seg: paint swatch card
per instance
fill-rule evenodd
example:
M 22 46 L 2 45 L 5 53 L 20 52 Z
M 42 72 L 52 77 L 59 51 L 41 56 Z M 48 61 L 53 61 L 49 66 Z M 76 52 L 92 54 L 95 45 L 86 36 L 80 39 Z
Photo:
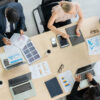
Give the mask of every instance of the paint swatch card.
M 75 81 L 72 75 L 71 71 L 67 71 L 65 72 L 58 75 L 60 76 L 58 76 L 65 90 L 65 92 L 70 92 L 71 91 Z

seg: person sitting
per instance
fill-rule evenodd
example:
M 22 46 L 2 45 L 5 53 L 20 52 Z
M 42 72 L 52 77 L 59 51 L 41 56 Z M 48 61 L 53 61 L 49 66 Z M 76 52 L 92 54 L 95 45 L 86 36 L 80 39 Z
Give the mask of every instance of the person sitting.
M 23 12 L 23 8 L 21 4 L 20 3 L 12 2 L 10 3 L 9 3 L 1 7 L 0 8 L 0 46 L 6 45 L 10 45 L 11 43 L 9 39 L 10 39 L 14 32 L 15 33 L 20 33 L 22 36 L 24 33 L 25 30 L 26 32 L 25 17 Z
M 81 78 L 82 77 L 78 76 L 77 75 L 76 80 L 73 87 L 70 95 L 68 97 L 67 95 L 67 100 L 100 100 L 100 88 L 99 84 L 95 81 L 91 73 L 87 73 L 86 76 L 90 84 L 90 87 L 88 88 L 86 88 L 80 91 L 77 90 L 79 86 Z
M 63 32 L 62 32 L 55 27 L 58 23 L 58 25 L 61 24 L 63 22 L 64 23 L 65 22 L 67 24 L 70 24 L 70 22 L 68 23 L 67 20 L 74 18 L 75 18 L 78 14 L 79 18 L 77 26 L 76 31 L 77 36 L 80 36 L 80 34 L 79 30 L 83 21 L 83 14 L 81 9 L 78 3 L 65 1 L 61 1 L 60 3 L 59 1 L 59 5 L 56 5 L 56 6 L 52 8 L 52 15 L 49 20 L 48 23 L 48 27 L 49 29 L 57 34 L 59 34 L 64 38 L 68 38 L 69 36 L 69 35 Z

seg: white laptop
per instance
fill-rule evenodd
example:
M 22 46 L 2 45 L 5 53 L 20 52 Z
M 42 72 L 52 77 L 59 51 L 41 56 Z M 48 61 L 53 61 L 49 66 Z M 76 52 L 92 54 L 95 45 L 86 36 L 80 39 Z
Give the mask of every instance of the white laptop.
M 9 81 L 9 86 L 11 94 L 13 98 L 13 100 L 24 100 L 36 95 L 35 89 L 32 83 L 31 78 L 31 72 L 28 73 L 21 76 L 19 76 L 15 78 L 9 80 L 8 83 Z

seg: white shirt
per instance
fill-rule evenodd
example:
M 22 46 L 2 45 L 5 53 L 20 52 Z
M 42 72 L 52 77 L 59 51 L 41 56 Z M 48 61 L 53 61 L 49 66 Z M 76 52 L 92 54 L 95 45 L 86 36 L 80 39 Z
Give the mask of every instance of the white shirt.
M 8 20 L 7 19 L 6 17 L 6 32 L 10 32 L 11 31 L 10 28 L 10 24 Z M 13 29 L 15 29 L 15 24 L 13 24 Z
M 10 32 L 10 24 L 7 19 L 6 17 L 6 32 Z

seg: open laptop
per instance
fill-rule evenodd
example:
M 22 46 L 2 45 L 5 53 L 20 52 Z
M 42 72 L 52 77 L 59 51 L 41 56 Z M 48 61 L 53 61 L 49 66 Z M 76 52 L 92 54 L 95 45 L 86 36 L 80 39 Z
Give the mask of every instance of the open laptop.
M 17 67 L 26 63 L 24 59 L 18 61 L 11 64 L 10 64 L 8 59 L 5 54 L 6 53 L 2 53 L 0 56 L 1 62 L 4 68 L 7 70 Z
M 36 95 L 36 93 L 33 85 L 31 79 L 31 72 L 28 73 L 21 76 L 19 76 L 15 78 L 8 80 L 9 84 L 10 91 L 12 95 L 13 99 L 14 100 L 23 100 L 28 99 L 28 98 Z
M 86 77 L 86 73 L 91 73 L 95 79 L 95 73 L 94 69 L 95 63 L 92 64 L 88 65 L 87 65 L 78 69 L 76 73 L 76 75 L 81 75 L 80 88 L 83 88 L 88 86 L 89 84 L 89 83 Z

